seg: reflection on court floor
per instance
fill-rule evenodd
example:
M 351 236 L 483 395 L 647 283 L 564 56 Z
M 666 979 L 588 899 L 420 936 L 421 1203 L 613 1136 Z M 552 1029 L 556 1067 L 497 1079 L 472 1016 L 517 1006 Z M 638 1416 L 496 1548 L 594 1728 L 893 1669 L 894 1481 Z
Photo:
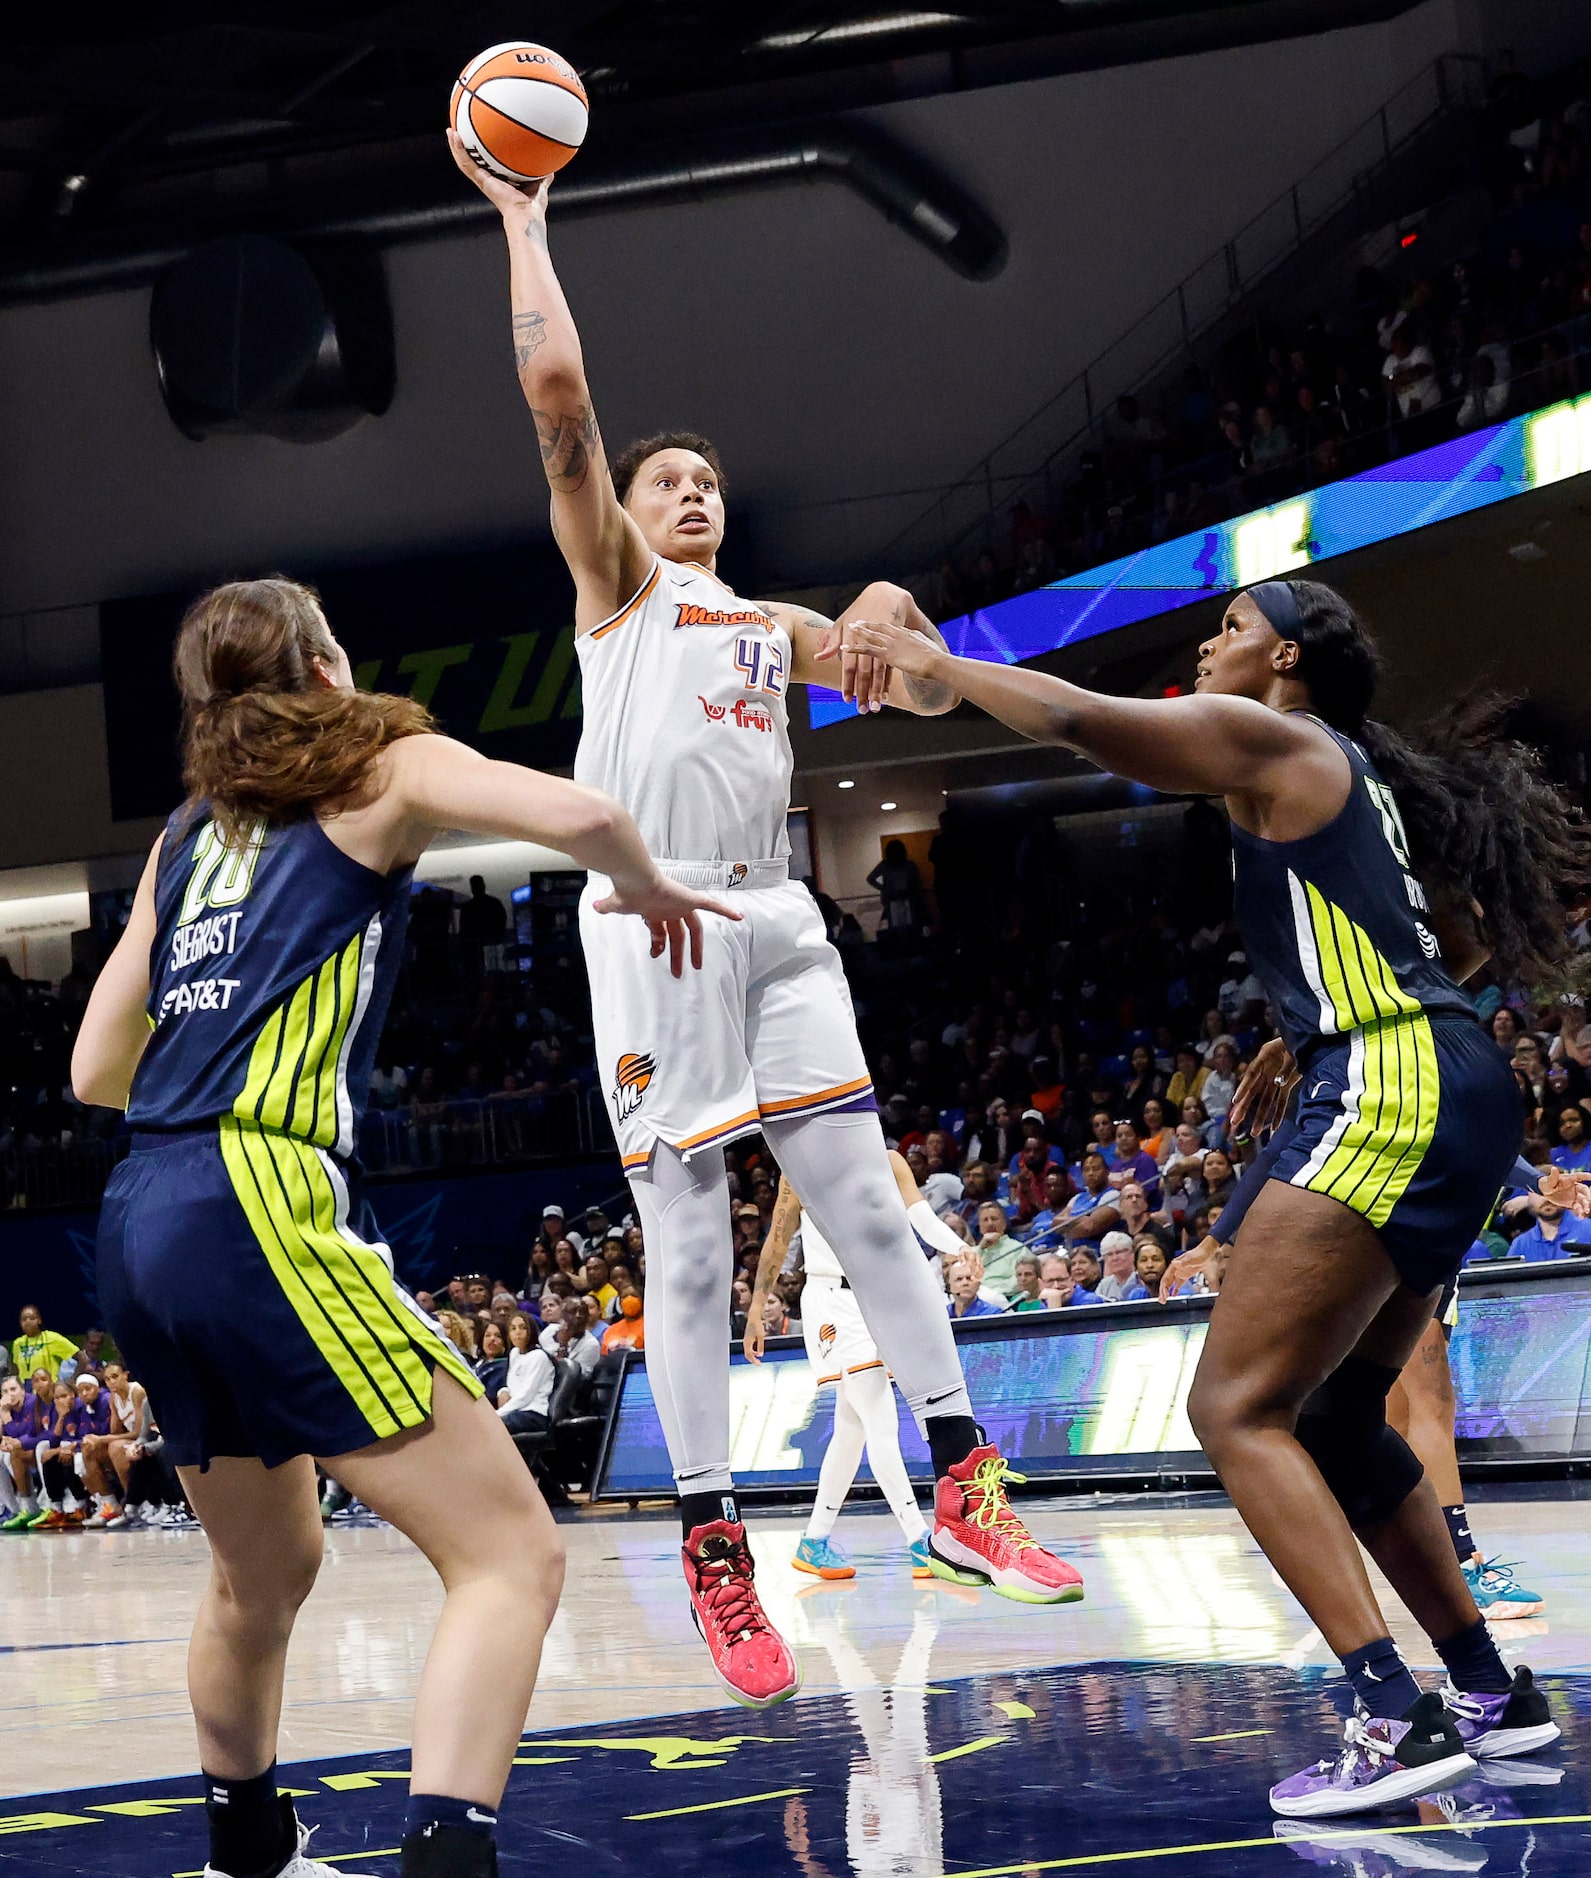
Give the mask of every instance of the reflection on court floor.
M 841 1689 L 761 1715 L 728 1708 L 525 1736 L 503 1808 L 505 1874 L 661 1872 L 679 1878 L 1022 1878 L 1047 1872 L 1144 1872 L 1178 1878 L 1270 1878 L 1307 1869 L 1362 1878 L 1409 1872 L 1482 1873 L 1491 1878 L 1559 1878 L 1591 1872 L 1591 1799 L 1583 1767 L 1591 1732 L 1591 1676 L 1545 1676 L 1566 1737 L 1550 1754 L 1487 1766 L 1469 1782 L 1435 1799 L 1322 1829 L 1272 1821 L 1264 1800 L 1269 1781 L 1322 1752 L 1337 1724 L 1325 1674 L 1279 1667 L 1098 1662 L 934 1681 L 930 1658 L 943 1613 L 930 1594 L 916 1607 L 881 1680 L 851 1637 L 855 1589 L 818 1587 L 802 1603 L 808 1638 L 830 1661 Z M 196 1878 L 205 1858 L 202 1814 L 191 1779 L 30 1795 L 0 1803 L 0 1878 Z M 408 1757 L 390 1752 L 298 1762 L 281 1769 L 305 1822 L 318 1826 L 312 1850 L 345 1871 L 395 1878 Z

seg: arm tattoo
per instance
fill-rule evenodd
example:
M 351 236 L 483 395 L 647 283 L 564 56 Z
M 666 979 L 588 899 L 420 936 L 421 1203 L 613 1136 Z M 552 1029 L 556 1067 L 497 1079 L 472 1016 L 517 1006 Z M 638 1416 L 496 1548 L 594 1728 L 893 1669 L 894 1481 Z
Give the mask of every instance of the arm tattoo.
M 538 310 L 513 314 L 512 321 L 516 372 L 523 372 L 536 350 L 547 340 L 547 317 Z
M 600 435 L 592 408 L 586 403 L 571 413 L 556 413 L 532 407 L 544 470 L 550 486 L 555 493 L 572 494 L 582 488 L 587 480 L 593 457 L 600 448 Z
M 917 675 L 901 674 L 904 688 L 918 710 L 927 714 L 940 714 L 957 702 L 953 689 L 947 685 Z M 943 636 L 936 626 L 930 626 L 928 633 L 922 635 L 930 638 L 942 648 L 949 650 Z

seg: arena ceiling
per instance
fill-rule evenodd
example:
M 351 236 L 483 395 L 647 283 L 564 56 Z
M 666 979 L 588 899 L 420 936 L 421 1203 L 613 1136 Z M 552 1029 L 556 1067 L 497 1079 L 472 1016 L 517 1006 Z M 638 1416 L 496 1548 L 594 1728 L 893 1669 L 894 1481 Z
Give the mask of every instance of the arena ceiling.
M 229 201 L 243 221 L 328 183 L 421 194 L 446 178 L 435 128 L 448 81 L 470 55 L 499 40 L 543 34 L 581 69 L 595 106 L 591 147 L 611 155 L 687 131 L 814 119 L 860 106 L 1385 19 L 1408 9 L 1414 0 L 1235 0 L 1191 6 L 1176 0 L 949 0 L 923 7 L 872 0 L 564 0 L 558 5 L 280 0 L 211 4 L 9 8 L 0 27 L 0 252 L 59 258 L 121 232 L 227 221 Z

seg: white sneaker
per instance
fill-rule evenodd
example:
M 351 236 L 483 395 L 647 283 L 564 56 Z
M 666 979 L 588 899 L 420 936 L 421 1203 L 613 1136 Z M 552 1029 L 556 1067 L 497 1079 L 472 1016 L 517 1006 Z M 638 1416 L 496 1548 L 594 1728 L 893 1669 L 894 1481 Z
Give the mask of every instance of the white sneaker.
M 103 1530 L 110 1522 L 104 1509 L 100 1509 L 82 1522 L 82 1530 Z
M 155 1523 L 158 1510 L 155 1504 L 146 1500 L 138 1505 L 136 1512 L 140 1521 L 146 1525 Z
M 311 1859 L 307 1855 L 308 1842 L 315 1829 L 295 1820 L 298 1836 L 297 1855 L 278 1873 L 278 1878 L 375 1878 L 374 1873 L 357 1873 L 344 1871 L 329 1864 Z M 207 1863 L 203 1870 L 203 1878 L 230 1878 L 232 1876 Z

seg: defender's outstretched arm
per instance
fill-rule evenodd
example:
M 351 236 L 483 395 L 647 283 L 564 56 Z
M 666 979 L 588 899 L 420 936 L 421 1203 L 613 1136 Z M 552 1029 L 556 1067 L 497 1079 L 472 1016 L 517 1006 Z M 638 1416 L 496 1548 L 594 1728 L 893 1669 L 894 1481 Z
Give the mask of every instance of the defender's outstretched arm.
M 1246 698 L 1218 695 L 1149 700 L 1108 696 L 1032 670 L 957 657 L 897 623 L 850 617 L 855 607 L 842 617 L 848 645 L 882 659 L 898 675 L 911 675 L 944 685 L 1032 740 L 1070 747 L 1109 771 L 1170 793 L 1232 794 L 1259 797 L 1275 795 L 1287 764 L 1317 749 L 1316 732 L 1306 722 Z
M 849 626 L 857 619 L 876 619 L 896 624 L 940 649 L 946 648 L 943 637 L 906 588 L 884 581 L 870 583 L 835 623 L 808 608 L 782 603 L 768 609 L 781 616 L 792 637 L 794 659 L 792 675 L 796 682 L 833 686 L 861 712 L 876 711 L 885 703 L 917 715 L 942 715 L 961 701 L 951 685 L 914 673 L 893 669 L 882 659 L 856 649 Z

